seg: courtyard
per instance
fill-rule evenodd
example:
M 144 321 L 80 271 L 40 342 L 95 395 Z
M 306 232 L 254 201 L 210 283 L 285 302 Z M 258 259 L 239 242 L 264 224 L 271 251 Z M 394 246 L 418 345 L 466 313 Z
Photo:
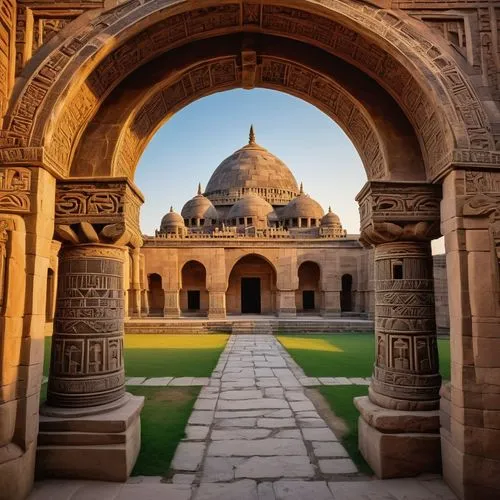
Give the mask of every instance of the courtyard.
M 243 498 L 260 499 L 316 498 L 335 499 L 367 498 L 454 499 L 437 475 L 413 480 L 377 481 L 357 449 L 357 412 L 352 398 L 367 394 L 374 354 L 373 334 L 346 333 L 330 335 L 201 335 L 127 335 L 125 339 L 126 375 L 127 392 L 146 397 L 142 416 L 142 441 L 140 455 L 127 484 L 53 481 L 49 480 L 38 482 L 31 499 L 55 498 L 80 498 L 84 500 L 99 492 L 100 498 L 133 498 L 134 494 L 175 499 Z M 449 376 L 449 339 L 439 339 L 439 350 L 443 376 Z M 46 347 L 50 348 L 50 338 L 46 338 Z

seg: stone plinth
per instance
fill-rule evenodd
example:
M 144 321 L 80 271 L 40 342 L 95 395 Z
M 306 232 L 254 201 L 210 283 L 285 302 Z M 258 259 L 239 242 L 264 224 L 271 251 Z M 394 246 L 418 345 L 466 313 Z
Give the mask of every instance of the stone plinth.
M 411 412 L 386 409 L 371 403 L 368 397 L 358 397 L 353 401 L 361 414 L 358 421 L 359 447 L 361 452 L 377 476 L 382 479 L 413 476 L 423 473 L 436 473 L 441 471 L 441 465 L 439 425 L 439 411 L 415 411 Z
M 116 481 L 126 481 L 129 476 L 136 461 L 141 446 L 140 413 L 144 404 L 144 397 L 127 394 L 123 398 L 122 405 L 116 404 L 107 405 L 101 409 L 97 407 L 85 411 L 57 409 L 46 407 L 41 410 L 37 455 L 37 474 L 43 477 L 71 478 Z

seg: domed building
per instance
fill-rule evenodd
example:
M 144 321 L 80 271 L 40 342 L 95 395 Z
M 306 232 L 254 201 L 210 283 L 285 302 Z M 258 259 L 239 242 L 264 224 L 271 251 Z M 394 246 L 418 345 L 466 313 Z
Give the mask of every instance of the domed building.
M 340 218 L 330 210 L 325 214 L 323 207 L 299 186 L 292 172 L 284 162 L 256 142 L 255 132 L 251 126 L 248 143 L 224 160 L 213 172 L 204 191 L 199 183 L 196 196 L 186 202 L 179 215 L 172 210 L 164 216 L 154 237 L 144 237 L 143 258 L 143 281 L 149 283 L 143 295 L 143 314 L 171 317 L 207 316 L 211 318 L 224 318 L 244 314 L 276 315 L 282 317 L 305 315 L 339 316 L 344 313 L 366 315 L 371 311 L 372 293 L 367 271 L 371 253 L 360 245 L 358 235 L 348 235 L 342 226 Z

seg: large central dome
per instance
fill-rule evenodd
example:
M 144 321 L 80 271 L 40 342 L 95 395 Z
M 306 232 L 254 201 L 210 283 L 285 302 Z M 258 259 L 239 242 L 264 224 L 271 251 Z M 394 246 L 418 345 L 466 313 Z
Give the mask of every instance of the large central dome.
M 257 194 L 274 206 L 286 205 L 289 201 L 297 196 L 299 191 L 297 183 L 290 169 L 278 158 L 256 143 L 252 126 L 250 132 L 250 139 L 248 144 L 235 152 L 221 163 L 211 177 L 206 187 L 205 196 L 211 200 L 214 205 L 232 205 L 246 194 L 251 193 Z

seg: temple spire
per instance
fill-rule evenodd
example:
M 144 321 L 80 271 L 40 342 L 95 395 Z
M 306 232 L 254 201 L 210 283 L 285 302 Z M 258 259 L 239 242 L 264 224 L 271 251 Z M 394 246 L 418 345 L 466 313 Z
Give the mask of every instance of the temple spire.
M 251 125 L 249 135 L 249 145 L 255 144 L 256 143 L 255 138 L 255 134 L 254 130 L 253 125 Z
M 170 213 L 173 213 L 174 212 L 173 207 L 172 205 L 170 208 Z
M 300 193 L 298 194 L 303 195 L 304 193 L 303 186 L 303 182 L 301 182 L 300 185 Z
M 329 205 L 328 213 L 332 213 L 331 205 L 330 207 Z
M 198 186 L 197 195 L 201 195 L 202 193 L 201 183 L 199 183 Z

